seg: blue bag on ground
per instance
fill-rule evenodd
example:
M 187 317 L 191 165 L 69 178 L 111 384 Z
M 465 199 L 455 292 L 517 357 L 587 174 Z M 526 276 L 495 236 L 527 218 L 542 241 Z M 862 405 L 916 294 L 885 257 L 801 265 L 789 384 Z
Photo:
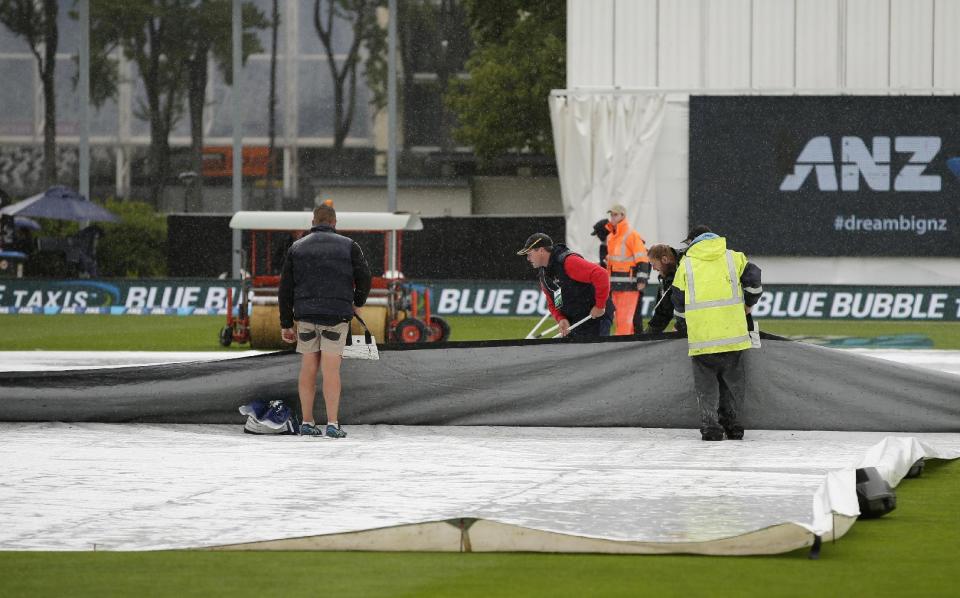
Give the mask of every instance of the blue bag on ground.
M 239 408 L 240 413 L 248 416 L 244 428 L 244 433 L 257 434 L 296 434 L 296 427 L 290 408 L 280 400 L 267 401 L 257 400 Z

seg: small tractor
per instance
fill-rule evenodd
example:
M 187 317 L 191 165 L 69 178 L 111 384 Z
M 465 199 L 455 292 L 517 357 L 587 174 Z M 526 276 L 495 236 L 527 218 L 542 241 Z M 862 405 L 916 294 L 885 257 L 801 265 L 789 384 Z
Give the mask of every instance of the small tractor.
M 230 221 L 230 228 L 245 231 L 248 236 L 246 259 L 250 271 L 242 276 L 240 297 L 234 297 L 228 291 L 227 322 L 220 332 L 220 344 L 226 347 L 233 343 L 250 343 L 251 347 L 259 349 L 290 348 L 281 341 L 277 295 L 282 264 L 286 250 L 294 240 L 311 228 L 312 212 L 240 211 Z M 371 292 L 361 314 L 372 334 L 383 341 L 409 343 L 447 341 L 450 335 L 450 326 L 445 320 L 431 313 L 429 288 L 405 281 L 400 271 L 401 241 L 400 230 L 421 231 L 423 224 L 417 215 L 402 213 L 337 212 L 337 231 L 348 235 L 352 232 L 375 232 L 384 234 L 384 276 L 374 277 Z M 390 269 L 389 238 L 392 233 L 397 237 L 396 266 Z M 354 321 L 354 335 L 363 332 Z M 233 306 L 239 302 L 238 315 L 233 316 Z

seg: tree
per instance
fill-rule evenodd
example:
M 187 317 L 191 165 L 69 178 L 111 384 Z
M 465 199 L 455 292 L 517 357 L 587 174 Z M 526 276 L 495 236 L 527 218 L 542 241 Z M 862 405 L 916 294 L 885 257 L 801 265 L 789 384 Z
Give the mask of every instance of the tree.
M 334 89 L 334 151 L 339 155 L 352 125 L 356 106 L 357 78 L 362 49 L 366 48 L 368 59 L 367 71 L 372 73 L 384 69 L 382 62 L 385 58 L 385 32 L 377 20 L 377 8 L 385 4 L 384 0 L 314 0 L 313 16 L 315 29 L 324 47 Z M 353 36 L 344 60 L 339 65 L 335 57 L 335 49 L 333 44 L 335 29 L 342 26 L 350 27 Z M 383 101 L 375 93 L 374 102 Z
M 183 115 L 185 100 L 191 115 L 191 152 L 193 167 L 199 175 L 202 167 L 202 116 L 207 78 L 207 62 L 212 52 L 228 81 L 232 81 L 231 64 L 232 40 L 230 0 L 96 0 L 91 9 L 91 58 L 96 61 L 109 60 L 109 48 L 119 46 L 127 58 L 136 64 L 144 85 L 146 100 L 136 107 L 136 116 L 149 122 L 151 139 L 148 161 L 151 180 L 150 201 L 158 206 L 170 174 L 169 134 Z M 243 4 L 245 57 L 260 48 L 258 39 L 246 28 L 264 26 L 264 16 L 250 2 Z M 116 78 L 107 77 L 94 83 L 92 94 L 94 101 L 114 95 Z M 94 71 L 110 70 L 99 64 L 91 67 Z
M 398 40 L 399 68 L 402 79 L 400 100 L 403 112 L 402 120 L 405 133 L 403 137 L 404 149 L 409 149 L 415 135 L 406 133 L 418 128 L 421 120 L 434 119 L 439 123 L 439 144 L 443 151 L 450 151 L 453 145 L 450 133 L 454 119 L 450 108 L 441 104 L 439 115 L 435 111 L 432 102 L 423 102 L 423 92 L 429 86 L 436 90 L 438 100 L 446 93 L 450 79 L 459 73 L 472 47 L 466 27 L 466 19 L 462 3 L 457 0 L 407 0 L 398 4 Z M 415 74 L 424 72 L 437 74 L 436 82 L 415 82 Z M 386 89 L 386 73 L 381 82 L 378 78 L 371 86 L 376 93 Z
M 488 159 L 507 153 L 529 152 L 549 155 L 553 153 L 552 133 L 547 100 L 552 89 L 562 88 L 565 81 L 565 3 L 546 0 L 502 0 L 495 2 L 480 0 L 465 0 L 476 50 L 466 64 L 470 78 L 452 87 L 447 96 L 448 104 L 458 116 L 459 122 L 455 135 L 460 141 L 472 146 L 478 157 Z
M 41 81 L 44 101 L 44 134 L 42 182 L 45 188 L 56 184 L 56 131 L 55 78 L 56 57 L 59 30 L 57 25 L 58 7 L 58 0 L 42 0 L 41 4 L 34 0 L 0 0 L 0 21 L 14 34 L 25 38 L 36 60 Z
M 183 42 L 190 47 L 187 63 L 187 91 L 191 137 L 191 169 L 197 176 L 193 177 L 187 189 L 187 200 L 194 205 L 200 204 L 202 185 L 203 112 L 208 81 L 209 58 L 212 54 L 227 83 L 233 85 L 232 60 L 232 0 L 201 0 L 190 4 L 190 9 L 187 15 L 187 35 Z M 244 65 L 250 54 L 260 52 L 264 49 L 253 30 L 267 27 L 267 19 L 254 4 L 247 2 L 241 6 L 241 58 Z
M 127 58 L 135 64 L 143 81 L 146 99 L 135 108 L 136 117 L 149 121 L 151 139 L 148 156 L 148 166 L 151 179 L 150 202 L 158 207 L 169 176 L 170 162 L 169 133 L 182 115 L 186 89 L 186 68 L 190 55 L 181 34 L 188 2 L 173 0 L 99 0 L 91 4 L 91 59 L 103 57 L 107 54 L 100 48 L 93 49 L 93 44 L 119 45 Z M 99 91 L 91 94 L 96 98 L 113 95 Z

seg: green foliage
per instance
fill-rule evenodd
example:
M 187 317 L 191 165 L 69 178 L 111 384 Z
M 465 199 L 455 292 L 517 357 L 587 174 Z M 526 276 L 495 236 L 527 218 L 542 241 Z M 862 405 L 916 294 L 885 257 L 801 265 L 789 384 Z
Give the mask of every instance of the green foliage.
M 98 277 L 125 277 L 138 278 L 161 277 L 166 275 L 166 219 L 147 203 L 135 201 L 122 201 L 111 198 L 100 204 L 122 219 L 116 223 L 91 223 L 105 231 L 97 244 Z M 71 278 L 77 276 L 76 268 L 66 263 L 62 252 L 34 251 L 26 264 L 26 275 L 31 276 L 57 278 Z M 75 222 L 47 219 L 36 219 L 41 225 L 41 231 L 34 236 L 47 237 L 68 237 L 76 234 L 81 227 Z
M 30 46 L 31 51 L 37 52 L 37 46 L 42 42 L 43 32 L 45 28 L 45 13 L 35 0 L 0 0 L 0 22 L 16 35 L 23 37 Z
M 471 0 L 468 4 L 472 33 L 478 47 L 467 63 L 469 78 L 450 89 L 445 100 L 458 116 L 460 125 L 455 134 L 457 139 L 472 146 L 480 159 L 489 159 L 501 154 L 513 152 L 528 152 L 552 155 L 553 145 L 548 100 L 551 90 L 564 87 L 565 80 L 565 34 L 566 20 L 564 3 L 529 0 L 504 0 L 500 2 L 486 2 Z
M 166 218 L 155 212 L 149 204 L 135 201 L 121 201 L 111 198 L 106 201 L 104 207 L 121 218 L 121 222 L 101 224 L 105 234 L 98 244 L 97 252 L 98 274 L 102 277 L 124 277 L 141 278 L 165 276 L 167 271 L 166 256 Z

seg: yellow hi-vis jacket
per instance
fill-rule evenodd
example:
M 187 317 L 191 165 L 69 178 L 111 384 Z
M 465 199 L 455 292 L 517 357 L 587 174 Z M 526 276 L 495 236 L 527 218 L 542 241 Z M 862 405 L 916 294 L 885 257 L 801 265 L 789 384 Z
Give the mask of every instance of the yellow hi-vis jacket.
M 673 286 L 684 293 L 684 315 L 686 319 L 688 339 L 688 356 L 707 354 L 737 351 L 751 348 L 744 306 L 743 290 L 739 281 L 748 262 L 744 253 L 727 250 L 725 238 L 717 237 L 700 241 L 690 247 L 678 265 Z
M 615 226 L 609 223 L 605 226 L 609 232 L 606 240 L 608 251 L 606 258 L 607 268 L 611 276 L 611 282 L 614 286 L 619 283 L 629 283 L 633 290 L 636 290 L 636 284 L 639 279 L 646 281 L 649 275 L 649 266 L 641 267 L 640 264 L 649 264 L 646 247 L 643 239 L 638 232 L 631 228 L 625 218 Z

